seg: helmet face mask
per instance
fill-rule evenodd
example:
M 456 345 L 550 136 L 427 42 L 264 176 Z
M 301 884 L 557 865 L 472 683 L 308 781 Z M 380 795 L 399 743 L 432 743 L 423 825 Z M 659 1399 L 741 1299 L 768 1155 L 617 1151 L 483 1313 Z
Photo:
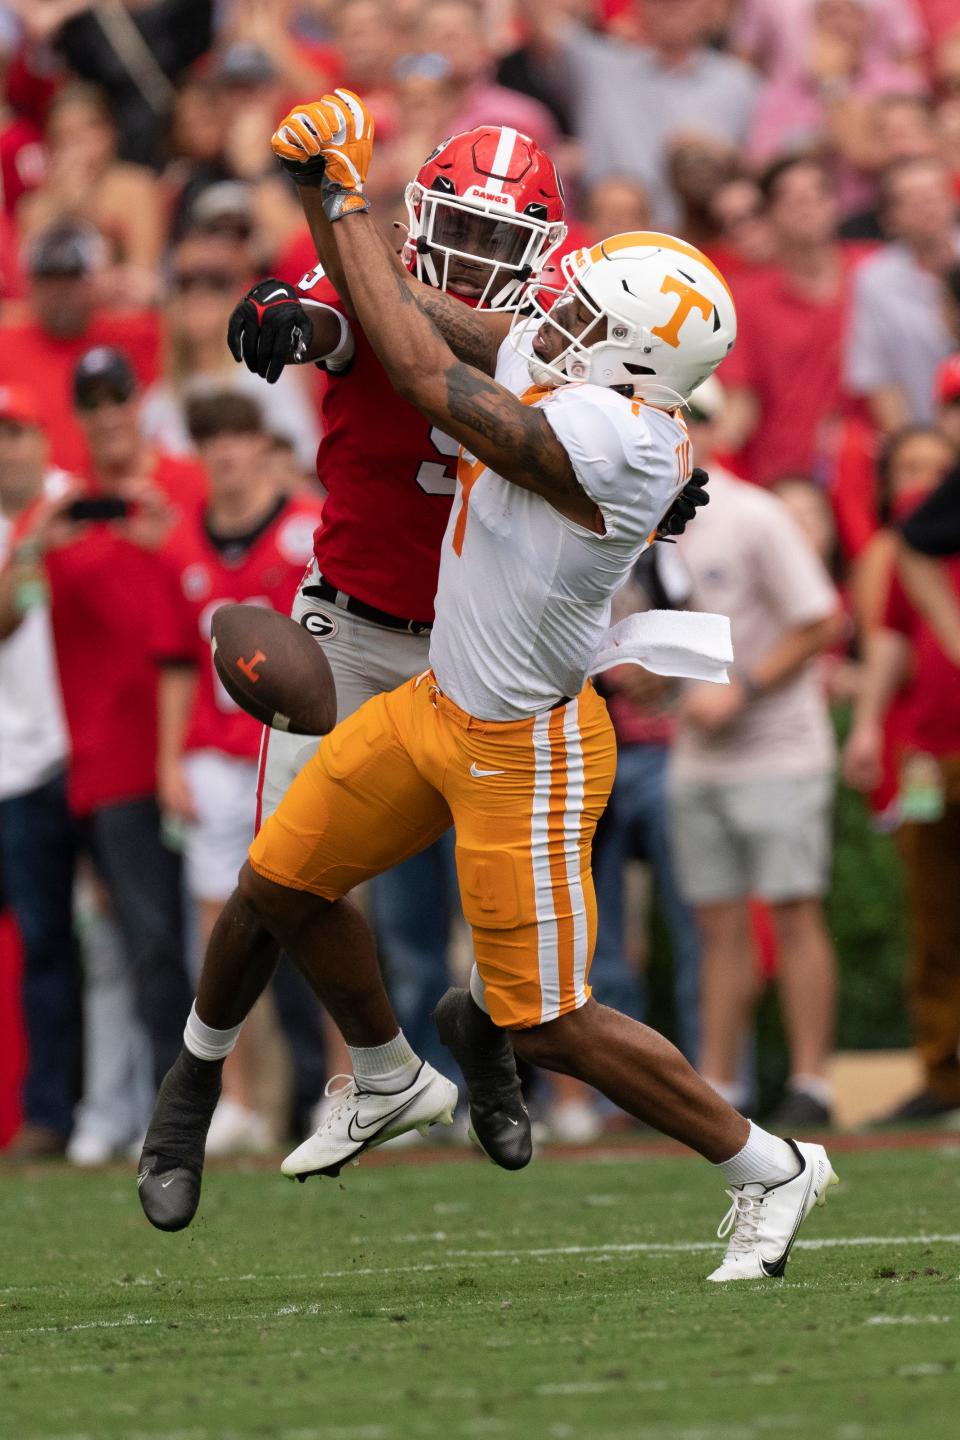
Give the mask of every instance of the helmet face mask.
M 528 365 L 533 383 L 550 386 L 579 381 L 625 390 L 658 407 L 670 409 L 682 405 L 732 348 L 736 334 L 736 314 L 726 281 L 707 258 L 684 242 L 653 232 L 636 232 L 610 238 L 599 245 L 565 255 L 560 266 L 566 283 L 563 289 L 532 286 L 525 300 L 530 312 L 514 318 L 510 341 L 529 354 Z
M 526 285 L 565 236 L 562 187 L 552 163 L 533 141 L 506 127 L 480 127 L 441 144 L 405 191 L 409 228 L 403 254 L 405 262 L 426 284 L 457 294 L 480 309 L 515 310 Z
M 636 330 L 625 317 L 604 310 L 594 302 L 585 289 L 574 281 L 561 288 L 542 285 L 531 289 L 525 300 L 524 314 L 515 316 L 511 329 L 511 340 L 516 346 L 520 337 L 532 331 L 544 340 L 549 348 L 552 334 L 559 335 L 560 349 L 550 359 L 535 351 L 527 365 L 534 383 L 548 387 L 573 382 L 589 382 L 593 376 L 592 352 L 609 345 L 630 349 Z M 587 311 L 588 318 L 579 322 L 576 310 Z M 551 297 L 551 302 L 545 303 L 544 296 Z M 619 383 L 631 383 L 628 378 Z

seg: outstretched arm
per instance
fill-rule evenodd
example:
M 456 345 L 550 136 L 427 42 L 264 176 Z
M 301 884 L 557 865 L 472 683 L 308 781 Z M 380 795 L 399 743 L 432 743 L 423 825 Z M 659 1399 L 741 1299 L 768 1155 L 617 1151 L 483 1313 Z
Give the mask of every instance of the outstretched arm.
M 416 281 L 398 267 L 369 214 L 361 212 L 342 217 L 334 231 L 340 257 L 361 324 L 397 391 L 502 478 L 545 497 L 558 511 L 588 528 L 598 528 L 598 509 L 579 484 L 568 456 L 541 410 L 525 404 L 475 366 L 458 360 L 418 297 Z
M 271 138 L 274 151 L 302 189 L 318 188 L 321 212 L 332 227 L 343 274 L 358 319 L 397 391 L 502 478 L 541 495 L 566 516 L 591 528 L 603 528 L 599 510 L 580 487 L 568 455 L 541 411 L 525 404 L 489 377 L 495 358 L 491 340 L 482 346 L 486 372 L 458 359 L 419 299 L 417 283 L 401 267 L 373 223 L 363 189 L 373 150 L 374 121 L 358 96 L 341 88 L 332 95 L 291 112 Z
M 473 310 L 462 301 L 422 283 L 409 274 L 398 257 L 385 244 L 384 248 L 401 275 L 406 276 L 411 296 L 433 323 L 457 357 L 492 375 L 495 369 L 497 352 L 510 326 L 509 314 Z M 300 191 L 301 202 L 319 257 L 327 275 L 353 314 L 357 314 L 332 227 L 323 210 L 320 189 L 303 187 Z

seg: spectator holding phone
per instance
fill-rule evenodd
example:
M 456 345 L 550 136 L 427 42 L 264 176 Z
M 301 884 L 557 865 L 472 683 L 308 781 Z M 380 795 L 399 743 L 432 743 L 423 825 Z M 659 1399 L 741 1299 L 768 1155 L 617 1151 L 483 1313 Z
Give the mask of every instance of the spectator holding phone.
M 197 508 L 202 492 L 198 467 L 152 455 L 138 436 L 136 384 L 128 360 L 119 352 L 101 348 L 82 356 L 74 372 L 74 400 L 89 447 L 89 477 L 57 500 L 41 502 L 23 516 L 16 543 L 24 559 L 22 584 L 48 585 L 54 644 L 70 742 L 67 797 L 108 894 L 131 968 L 140 1015 L 151 1039 L 158 1080 L 179 1052 L 181 1029 L 191 1001 L 184 962 L 179 857 L 163 843 L 156 795 L 157 683 L 150 641 L 152 617 L 163 600 L 164 571 L 157 550 L 181 512 Z M 24 621 L 13 594 L 0 592 L 0 633 L 16 630 Z

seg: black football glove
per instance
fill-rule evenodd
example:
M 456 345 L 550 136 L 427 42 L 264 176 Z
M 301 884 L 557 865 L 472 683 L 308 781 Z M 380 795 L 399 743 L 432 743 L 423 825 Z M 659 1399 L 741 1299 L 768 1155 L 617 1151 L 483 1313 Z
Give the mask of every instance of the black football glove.
M 708 472 L 698 466 L 692 472 L 690 478 L 659 523 L 656 532 L 657 539 L 665 540 L 683 533 L 687 525 L 695 516 L 697 508 L 707 505 L 711 499 L 705 488 L 709 480 Z
M 325 158 L 322 154 L 306 161 L 298 161 L 288 160 L 281 156 L 277 156 L 278 163 L 283 171 L 289 176 L 298 187 L 303 188 L 320 187 L 324 180 L 326 164 Z
M 304 358 L 313 339 L 313 324 L 295 288 L 278 279 L 270 278 L 252 287 L 234 309 L 228 322 L 227 343 L 235 360 L 246 364 L 247 368 L 272 383 L 278 379 L 285 365 Z

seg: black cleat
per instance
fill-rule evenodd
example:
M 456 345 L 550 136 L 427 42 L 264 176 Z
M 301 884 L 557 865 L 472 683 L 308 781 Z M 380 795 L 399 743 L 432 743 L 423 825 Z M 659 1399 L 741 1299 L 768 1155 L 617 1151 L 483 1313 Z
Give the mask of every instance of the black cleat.
M 921 1124 L 942 1121 L 950 1117 L 960 1118 L 960 1101 L 947 1101 L 929 1090 L 925 1089 L 911 1096 L 890 1111 L 873 1120 L 870 1125 L 871 1129 L 892 1126 Z
M 530 1120 L 523 1098 L 512 1047 L 506 1033 L 497 1027 L 475 1002 L 467 989 L 453 987 L 446 992 L 431 1014 L 440 1038 L 454 1056 L 466 1080 L 472 1131 L 479 1145 L 493 1162 L 507 1170 L 518 1170 L 529 1164 L 533 1151 Z
M 808 1092 L 797 1088 L 788 1088 L 772 1113 L 766 1117 L 764 1124 L 776 1134 L 791 1135 L 811 1129 L 832 1128 L 833 1118 L 829 1107 Z
M 184 1048 L 165 1077 L 160 1087 L 138 1165 L 138 1195 L 145 1215 L 154 1227 L 166 1231 L 177 1231 L 189 1225 L 199 1205 L 207 1130 L 220 1096 L 223 1061 L 200 1061 Z

